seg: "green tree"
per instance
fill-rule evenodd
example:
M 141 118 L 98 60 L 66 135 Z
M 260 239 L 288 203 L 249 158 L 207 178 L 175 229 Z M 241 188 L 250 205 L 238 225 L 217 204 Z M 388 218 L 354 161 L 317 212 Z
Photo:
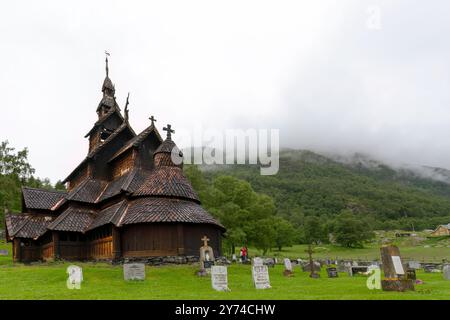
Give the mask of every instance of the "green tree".
M 333 234 L 336 242 L 341 245 L 347 247 L 363 247 L 364 242 L 369 240 L 375 236 L 369 225 L 363 220 L 356 216 L 349 210 L 343 210 L 336 218 L 333 227 Z
M 246 233 L 249 241 L 256 249 L 261 250 L 264 256 L 275 244 L 276 236 L 276 231 L 274 225 L 274 218 L 267 218 L 261 220 L 256 223 L 248 223 L 245 227 Z
M 309 244 L 313 243 L 317 244 L 325 240 L 326 240 L 326 235 L 323 224 L 322 223 L 320 218 L 316 216 L 308 216 L 305 218 L 304 227 L 304 241 Z
M 290 223 L 286 220 L 280 217 L 276 217 L 275 219 L 274 217 L 274 226 L 276 235 L 275 240 L 275 245 L 278 249 L 278 251 L 282 251 L 282 247 L 290 247 L 294 244 L 296 237 L 296 231 L 292 225 L 291 223 Z

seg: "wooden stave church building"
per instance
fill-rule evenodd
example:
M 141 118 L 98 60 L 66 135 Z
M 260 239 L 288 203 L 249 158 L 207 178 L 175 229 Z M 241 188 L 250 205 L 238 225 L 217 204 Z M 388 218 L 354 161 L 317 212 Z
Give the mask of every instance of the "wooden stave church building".
M 97 108 L 98 119 L 86 136 L 89 140 L 89 151 L 86 157 L 63 182 L 67 184 L 67 192 L 52 191 L 22 187 L 22 214 L 5 214 L 6 239 L 13 244 L 13 260 L 23 262 L 58 259 L 73 260 L 100 260 L 119 261 L 123 259 L 142 259 L 154 257 L 199 255 L 200 239 L 206 235 L 210 240 L 210 245 L 218 256 L 221 252 L 221 241 L 225 228 L 202 207 L 198 196 L 183 173 L 182 153 L 171 139 L 172 130 L 169 124 L 165 129 L 168 137 L 163 141 L 156 127 L 152 115 L 150 126 L 136 136 L 128 121 L 128 98 L 123 117 L 115 98 L 115 88 L 109 76 L 108 61 L 106 57 L 106 76 L 102 88 L 103 96 Z

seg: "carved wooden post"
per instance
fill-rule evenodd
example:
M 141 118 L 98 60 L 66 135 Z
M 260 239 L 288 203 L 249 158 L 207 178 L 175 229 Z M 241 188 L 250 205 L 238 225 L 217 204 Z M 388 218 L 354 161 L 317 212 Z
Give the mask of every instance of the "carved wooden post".
M 177 251 L 179 255 L 184 255 L 185 252 L 184 247 L 184 233 L 183 226 L 182 224 L 178 224 L 177 227 Z
M 118 260 L 120 259 L 122 255 L 121 250 L 121 237 L 119 229 L 115 226 L 112 226 L 112 248 L 113 260 Z
M 14 238 L 13 241 L 13 261 L 16 262 L 20 262 L 21 258 L 21 252 L 20 239 L 18 238 Z
M 59 236 L 58 232 L 54 231 L 52 233 L 53 248 L 54 254 L 54 259 L 57 260 L 60 258 L 60 245 Z

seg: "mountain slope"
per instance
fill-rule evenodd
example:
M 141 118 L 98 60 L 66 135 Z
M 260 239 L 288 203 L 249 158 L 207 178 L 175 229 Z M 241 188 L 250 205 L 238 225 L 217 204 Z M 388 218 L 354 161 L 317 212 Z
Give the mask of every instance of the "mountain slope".
M 373 228 L 382 229 L 402 228 L 407 229 L 414 228 L 419 229 L 435 227 L 437 224 L 450 222 L 450 185 L 445 182 L 431 179 L 410 169 L 396 169 L 374 160 L 366 159 L 362 161 L 344 161 L 304 150 L 283 150 L 280 154 L 280 169 L 278 174 L 274 176 L 261 176 L 257 166 L 241 165 L 215 167 L 215 170 L 203 170 L 206 177 L 211 179 L 220 174 L 231 175 L 249 181 L 257 192 L 266 193 L 275 199 L 279 214 L 294 222 L 298 215 L 315 215 L 328 219 L 337 214 L 344 209 L 351 209 L 354 213 L 363 215 L 371 221 Z M 433 167 L 431 170 L 444 170 Z M 204 165 L 201 169 L 207 169 Z

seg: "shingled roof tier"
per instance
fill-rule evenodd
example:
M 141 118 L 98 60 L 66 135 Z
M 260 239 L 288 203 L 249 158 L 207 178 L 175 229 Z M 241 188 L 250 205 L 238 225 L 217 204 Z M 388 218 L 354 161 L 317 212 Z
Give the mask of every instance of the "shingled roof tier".
M 16 237 L 21 238 L 27 238 L 36 239 L 43 235 L 47 230 L 52 221 L 52 217 L 39 216 L 27 215 L 17 215 L 9 214 L 5 217 L 8 230 L 8 235 L 12 238 Z
M 91 179 L 87 179 L 82 182 L 76 187 L 72 190 L 69 193 L 66 197 L 66 200 L 70 200 L 75 201 L 87 203 L 95 203 L 100 196 L 104 190 L 107 184 L 107 182 L 99 180 Z
M 200 202 L 197 194 L 192 187 L 190 183 L 179 167 L 172 167 L 165 166 L 153 169 L 143 183 L 133 194 L 135 196 L 160 196 L 182 198 L 191 200 L 199 203 Z
M 43 209 L 47 210 L 52 208 L 55 204 L 66 196 L 68 192 L 61 191 L 57 191 L 41 189 L 26 187 L 22 187 L 22 191 L 25 207 L 27 207 L 23 209 Z
M 48 225 L 48 229 L 58 231 L 83 232 L 88 228 L 88 227 L 94 220 L 95 211 L 87 209 L 81 208 L 68 208 L 50 224 Z
M 141 223 L 172 223 L 176 222 L 181 223 L 203 223 L 216 225 L 223 229 L 225 228 L 198 204 L 194 202 L 185 200 L 165 198 L 138 198 L 130 203 L 126 212 L 119 224 L 123 225 Z
M 108 207 L 96 214 L 94 219 L 91 223 L 86 230 L 87 231 L 94 229 L 107 224 L 111 223 L 118 226 L 121 218 L 125 211 L 127 207 L 127 201 L 122 201 L 114 205 Z

